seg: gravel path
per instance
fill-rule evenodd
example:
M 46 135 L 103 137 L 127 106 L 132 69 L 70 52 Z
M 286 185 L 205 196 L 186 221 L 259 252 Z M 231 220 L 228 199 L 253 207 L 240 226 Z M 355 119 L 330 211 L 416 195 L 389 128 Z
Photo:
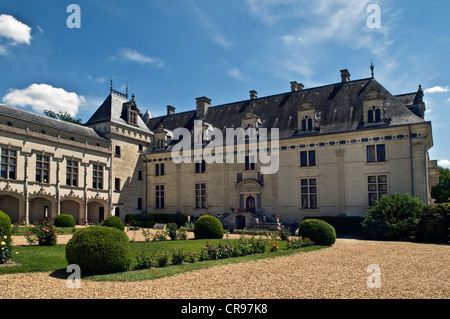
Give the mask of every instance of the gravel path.
M 254 299 L 352 298 L 399 298 L 414 299 L 443 298 L 447 300 L 450 296 L 450 245 L 421 244 L 404 242 L 380 242 L 349 239 L 339 239 L 332 247 L 316 251 L 283 257 L 215 267 L 151 281 L 121 283 L 117 282 L 95 282 L 82 279 L 81 288 L 68 288 L 64 279 L 50 277 L 48 273 L 0 275 L 0 286 L 5 293 L 0 294 L 0 298 L 60 298 L 66 299 L 80 298 L 101 299 L 118 298 L 211 299 L 215 298 Z M 367 288 L 368 275 L 367 267 L 372 264 L 376 264 L 380 266 L 381 288 Z

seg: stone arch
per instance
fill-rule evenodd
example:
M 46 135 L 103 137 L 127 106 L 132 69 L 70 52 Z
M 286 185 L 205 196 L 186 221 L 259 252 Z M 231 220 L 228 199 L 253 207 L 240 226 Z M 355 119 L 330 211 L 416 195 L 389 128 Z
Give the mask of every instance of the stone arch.
M 88 201 L 87 207 L 86 222 L 90 223 L 94 223 L 94 224 L 102 222 L 109 215 L 108 212 L 108 204 L 105 200 L 99 199 L 92 199 Z
M 0 191 L 0 210 L 7 214 L 10 218 L 12 223 L 17 223 L 25 221 L 25 217 L 24 206 L 25 200 L 23 195 L 14 192 L 10 192 Z
M 60 200 L 60 214 L 66 214 L 71 215 L 74 217 L 76 224 L 83 224 L 84 222 L 84 201 L 78 198 L 74 197 L 66 197 Z
M 56 200 L 53 196 L 44 194 L 36 194 L 29 197 L 28 206 L 28 220 L 30 223 L 34 223 L 45 218 L 52 220 L 56 217 L 57 213 L 57 209 Z

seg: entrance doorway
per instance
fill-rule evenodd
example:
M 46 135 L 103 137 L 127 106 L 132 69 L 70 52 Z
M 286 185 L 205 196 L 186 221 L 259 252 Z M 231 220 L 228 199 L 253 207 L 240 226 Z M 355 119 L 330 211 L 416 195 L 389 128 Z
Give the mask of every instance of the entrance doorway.
M 255 213 L 255 198 L 252 196 L 248 196 L 246 200 L 246 209 L 248 212 Z

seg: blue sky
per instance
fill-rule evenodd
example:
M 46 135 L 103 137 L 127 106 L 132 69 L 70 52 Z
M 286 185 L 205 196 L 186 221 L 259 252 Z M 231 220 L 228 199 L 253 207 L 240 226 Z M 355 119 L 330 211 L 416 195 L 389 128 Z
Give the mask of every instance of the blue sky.
M 0 102 L 40 112 L 45 108 L 67 111 L 86 122 L 108 95 L 111 79 L 116 90 L 123 91 L 128 85 L 130 95 L 135 93 L 137 105 L 143 113 L 149 110 L 153 116 L 165 115 L 167 105 L 175 106 L 177 112 L 195 108 L 195 97 L 208 96 L 214 105 L 249 99 L 249 90 L 256 90 L 259 97 L 290 91 L 290 81 L 302 82 L 306 88 L 339 82 L 341 69 L 348 68 L 352 79 L 369 78 L 371 59 L 375 66 L 375 78 L 393 94 L 416 92 L 420 83 L 424 89 L 427 109 L 426 119 L 432 121 L 434 142 L 429 157 L 439 160 L 440 165 L 450 167 L 450 141 L 448 132 L 450 117 L 450 70 L 448 57 L 450 52 L 450 2 L 446 0 L 419 1 L 393 0 L 317 0 L 313 1 L 293 0 L 134 0 L 127 1 L 107 0 L 0 0 Z M 69 28 L 66 20 L 75 12 L 66 10 L 71 3 L 80 7 L 80 19 L 71 22 L 80 22 L 80 28 Z M 378 22 L 379 28 L 370 28 L 367 21 Z M 375 3 L 380 11 L 367 10 Z

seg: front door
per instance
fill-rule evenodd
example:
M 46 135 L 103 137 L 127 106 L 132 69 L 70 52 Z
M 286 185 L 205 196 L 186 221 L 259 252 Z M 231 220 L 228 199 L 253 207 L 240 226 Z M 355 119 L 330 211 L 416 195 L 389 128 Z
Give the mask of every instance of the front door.
M 248 196 L 246 200 L 246 208 L 248 212 L 255 213 L 255 198 L 252 196 Z

